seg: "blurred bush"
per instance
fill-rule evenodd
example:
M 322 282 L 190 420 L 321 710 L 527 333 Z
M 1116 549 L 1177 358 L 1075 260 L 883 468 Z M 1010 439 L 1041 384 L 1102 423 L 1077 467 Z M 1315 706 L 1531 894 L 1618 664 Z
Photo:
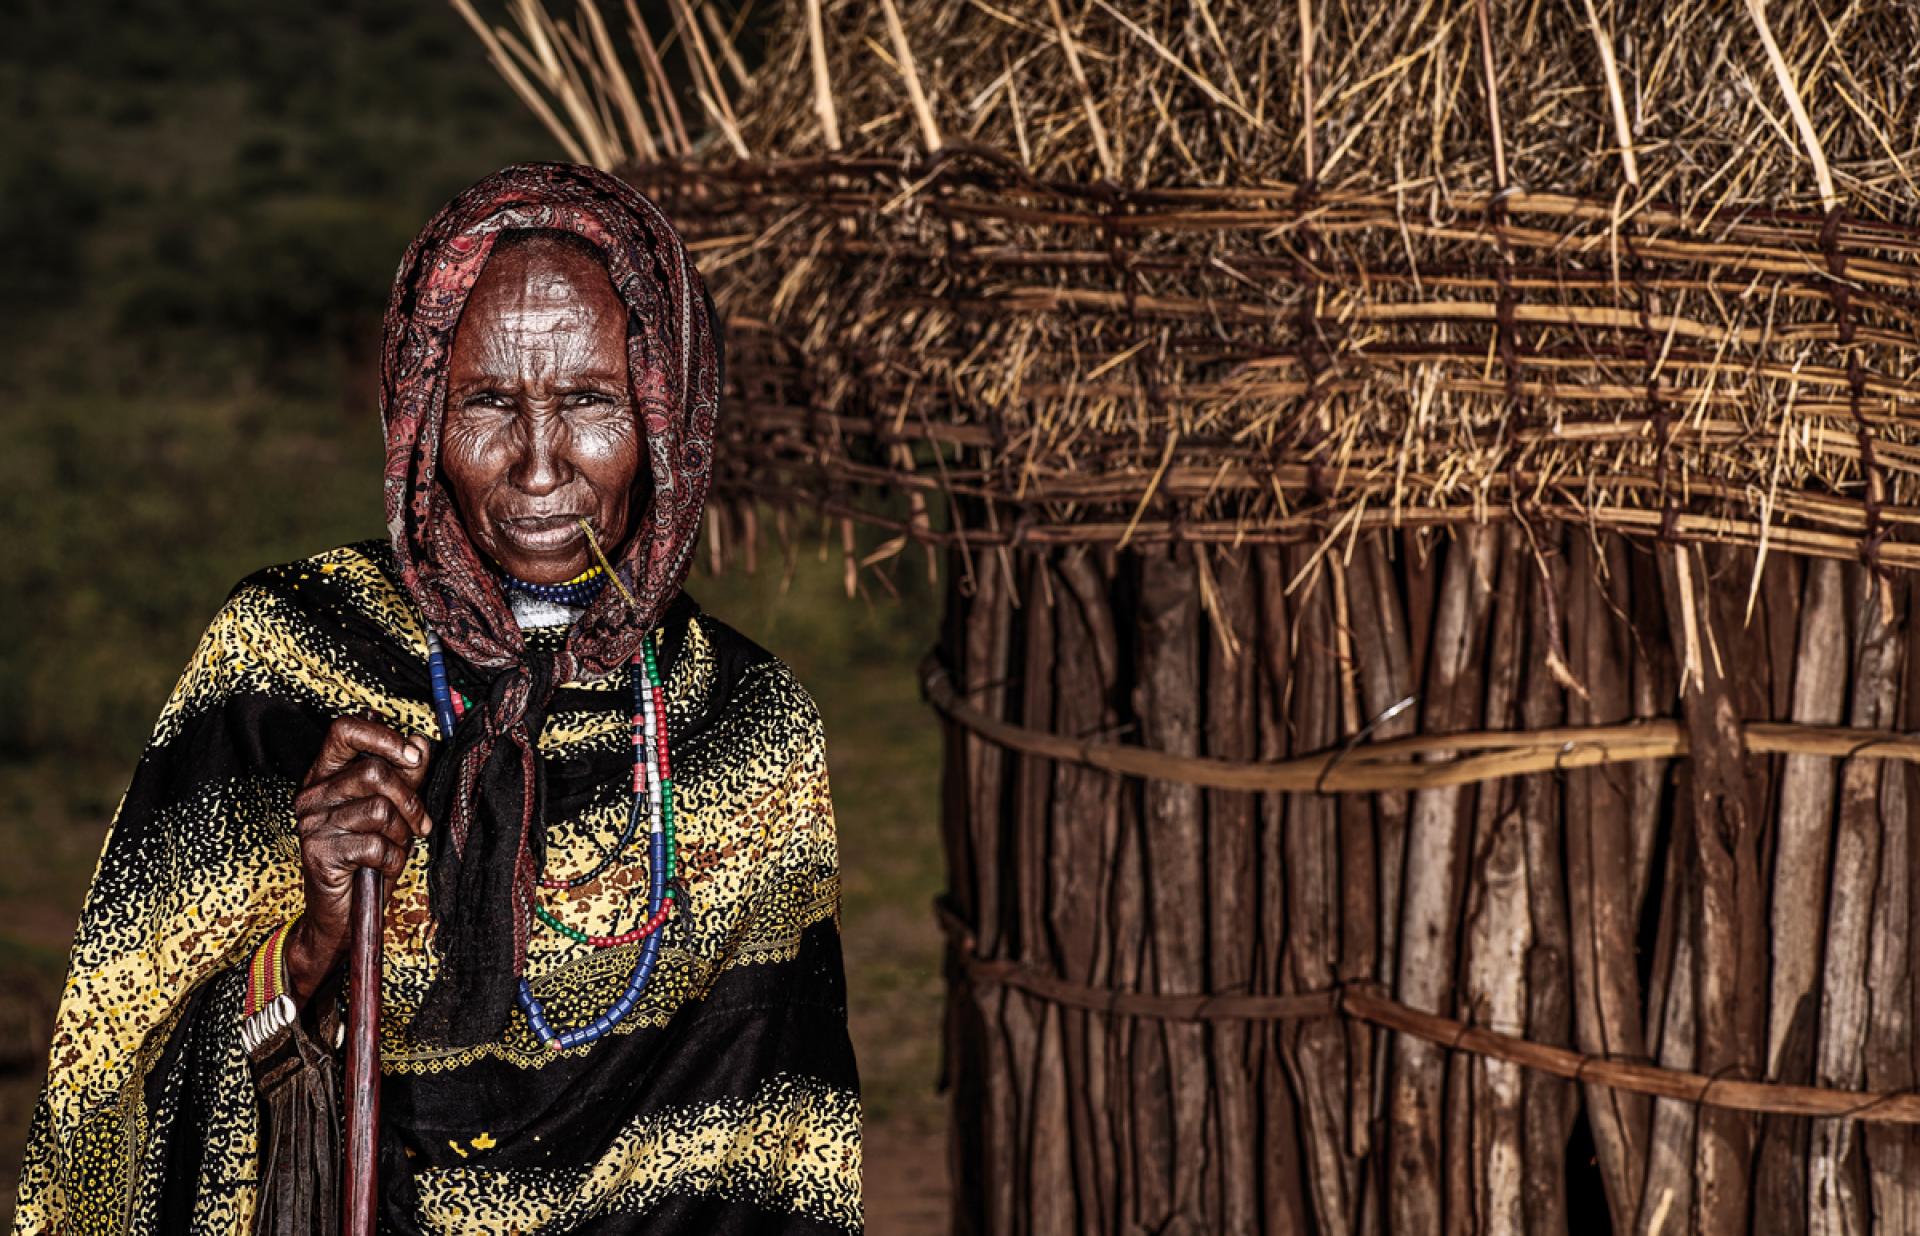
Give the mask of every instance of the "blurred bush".
M 437 0 L 349 0 L 268 6 L 213 0 L 188 8 L 152 0 L 41 2 L 10 12 L 0 60 L 0 118 L 0 492 L 8 543 L 0 562 L 0 590 L 18 601 L 0 609 L 0 763 L 21 767 L 131 766 L 158 705 L 208 618 L 234 581 L 257 566 L 381 531 L 375 376 L 379 322 L 392 273 L 412 233 L 452 192 L 507 161 L 550 156 L 549 144 Z

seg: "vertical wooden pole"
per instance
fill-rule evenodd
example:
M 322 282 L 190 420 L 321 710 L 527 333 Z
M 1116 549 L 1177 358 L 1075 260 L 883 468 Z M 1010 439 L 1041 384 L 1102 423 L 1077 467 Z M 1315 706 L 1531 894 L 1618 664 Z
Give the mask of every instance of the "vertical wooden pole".
M 1259 1027 L 1260 1139 L 1264 1161 L 1260 1181 L 1264 1228 L 1268 1234 L 1306 1232 L 1310 1223 L 1299 1117 L 1294 1098 L 1297 1087 L 1290 1076 L 1292 1032 L 1281 1022 Z M 1284 589 L 1290 575 L 1285 552 L 1273 545 L 1254 550 L 1259 623 L 1256 643 L 1258 695 L 1257 714 L 1259 757 L 1270 762 L 1290 754 L 1288 702 L 1295 686 L 1291 634 L 1295 620 Z M 1290 795 L 1269 792 L 1260 796 L 1257 835 L 1256 990 L 1276 994 L 1290 989 L 1291 976 L 1286 851 Z
M 962 1232 L 997 1233 L 1014 1230 L 1017 1137 L 1010 1066 L 999 1027 L 1001 1007 L 1009 995 L 1000 988 L 968 988 L 957 1037 L 963 1050 L 959 1067 L 978 1081 L 954 1085 L 955 1130 L 965 1142 L 954 1183 Z M 1002 946 L 1001 891 L 1005 884 L 1004 805 L 1005 752 L 971 733 L 961 740 L 964 747 L 967 848 L 972 856 L 972 904 L 977 947 L 984 956 L 998 956 Z M 966 607 L 959 683 L 968 700 L 991 715 L 1004 717 L 1011 616 L 1004 576 L 997 563 L 984 556 L 976 563 L 974 592 Z
M 1827 913 L 1821 1021 L 1816 1060 L 1816 1084 L 1853 1089 L 1866 1083 L 1867 1047 L 1874 995 L 1868 983 L 1872 973 L 1874 908 L 1883 856 L 1879 761 L 1854 759 L 1843 764 Z M 1889 586 L 1863 567 L 1849 567 L 1849 608 L 1855 620 L 1852 691 L 1847 718 L 1849 725 L 1883 728 L 1892 723 L 1899 679 L 1900 640 Z M 1863 1131 L 1850 1121 L 1819 1121 L 1813 1125 L 1809 1166 L 1809 1231 L 1820 1233 L 1867 1230 L 1871 1198 L 1859 1148 Z
M 947 1148 L 948 1176 L 953 1196 L 953 1236 L 978 1236 L 984 1225 L 980 1209 L 982 1148 L 983 1068 L 976 1002 L 962 962 L 950 944 L 944 955 L 945 1002 L 944 1039 L 938 1086 L 950 1095 Z M 948 720 L 943 723 L 942 833 L 947 873 L 945 908 L 971 925 L 979 922 L 977 859 L 972 834 L 972 769 L 976 740 L 962 727 Z M 960 550 L 948 549 L 941 653 L 958 683 L 966 683 L 971 614 L 970 593 L 963 587 L 969 576 Z
M 1474 1021 L 1504 1033 L 1524 1034 L 1526 1026 L 1525 960 L 1531 943 L 1524 826 L 1518 807 L 1519 785 L 1505 781 L 1482 786 L 1475 818 L 1465 915 L 1465 1007 Z M 1521 1236 L 1526 1232 L 1521 1069 L 1505 1062 L 1463 1057 L 1471 1101 L 1450 1103 L 1450 1109 L 1471 1118 L 1471 1135 L 1450 1145 L 1451 1157 L 1469 1165 L 1470 1195 L 1450 1209 L 1449 1224 L 1457 1230 L 1468 1220 L 1486 1236 Z M 1510 728 L 1518 721 L 1524 652 L 1526 577 L 1532 573 L 1524 530 L 1513 526 L 1503 530 L 1498 589 L 1493 604 L 1493 636 L 1489 645 L 1484 728 Z
M 1114 1096 L 1109 1113 L 1119 1183 L 1116 1229 L 1124 1232 L 1142 1226 L 1147 1215 L 1165 1213 L 1164 1163 L 1151 1161 L 1155 1148 L 1164 1148 L 1169 1118 L 1164 1083 L 1165 1054 L 1151 1026 L 1141 1019 L 1121 1018 L 1109 1023 L 1109 1093 Z M 1119 990 L 1145 990 L 1152 981 L 1152 951 L 1148 936 L 1150 872 L 1142 822 L 1143 798 L 1138 781 L 1129 781 L 1118 799 L 1119 821 L 1107 915 L 1112 985 Z M 1137 614 L 1140 574 L 1133 554 L 1110 553 L 1104 561 L 1116 615 Z M 1123 674 L 1130 684 L 1138 675 L 1134 630 L 1119 643 L 1129 654 Z
M 1689 739 L 1688 801 L 1693 857 L 1699 895 L 1695 908 L 1697 963 L 1698 1070 L 1710 1074 L 1757 1075 L 1765 990 L 1763 978 L 1752 971 L 1751 945 L 1758 944 L 1762 907 L 1758 876 L 1758 793 L 1754 765 L 1747 755 L 1732 683 L 1734 674 L 1754 675 L 1757 668 L 1737 658 L 1734 621 L 1728 620 L 1704 556 L 1687 546 L 1663 545 L 1659 550 L 1670 625 L 1682 637 L 1682 711 Z M 1730 1233 L 1746 1230 L 1753 1121 L 1744 1114 L 1706 1107 L 1700 1112 L 1694 1214 L 1703 1233 Z
M 1770 927 L 1771 964 L 1766 1056 L 1768 1080 L 1789 1084 L 1811 1082 L 1819 1014 L 1821 958 L 1830 867 L 1837 760 L 1791 754 L 1785 758 L 1776 805 Z M 1845 709 L 1848 675 L 1848 645 L 1843 568 L 1837 560 L 1813 559 L 1804 568 L 1789 716 L 1796 723 L 1815 725 L 1838 725 Z M 1754 1217 L 1758 1236 L 1799 1236 L 1807 1231 L 1807 1165 L 1809 1121 L 1773 1115 L 1764 1121 L 1756 1175 Z
M 1475 786 L 1422 790 L 1414 796 L 1407 850 L 1420 857 L 1405 870 L 1396 989 L 1400 1000 L 1422 1010 L 1448 1012 L 1454 999 L 1455 945 Z M 1446 550 L 1426 667 L 1423 730 L 1438 734 L 1473 729 L 1481 713 L 1481 673 L 1497 560 L 1498 534 L 1487 526 L 1463 526 Z M 1402 1036 L 1395 1041 L 1389 1105 L 1391 1132 L 1388 1185 L 1390 1231 L 1439 1232 L 1443 1222 L 1440 1183 L 1445 1151 L 1441 1139 L 1446 1052 L 1432 1044 Z
M 1790 754 L 1785 760 L 1776 813 L 1776 838 L 1770 935 L 1772 966 L 1767 1060 L 1769 1078 L 1803 1084 L 1810 1075 L 1812 1034 L 1794 1029 L 1803 1022 L 1809 1029 L 1817 1017 L 1822 922 L 1829 879 L 1832 804 L 1837 773 L 1834 759 Z M 1795 723 L 1812 725 L 1839 724 L 1848 694 L 1847 633 L 1841 563 L 1831 560 L 1814 560 L 1806 567 L 1790 716 Z
M 1905 767 L 1896 761 L 1881 761 L 1876 769 L 1881 825 L 1881 856 L 1871 930 L 1874 943 L 1869 960 L 1868 987 L 1873 994 L 1867 1026 L 1865 1087 L 1890 1093 L 1910 1090 L 1916 1081 L 1913 1036 L 1915 988 L 1911 971 L 1914 851 Z M 1870 1123 L 1864 1134 L 1877 1236 L 1916 1236 L 1920 1231 L 1920 1152 L 1912 1127 Z M 1904 612 L 1905 581 L 1886 580 L 1883 585 L 1894 590 Z M 1907 642 L 1903 630 L 1897 637 L 1903 651 Z M 1905 612 L 1896 621 L 1904 626 Z
M 1340 881 L 1339 938 L 1336 978 L 1344 984 L 1374 980 L 1378 973 L 1380 906 L 1379 860 L 1373 797 L 1363 793 L 1345 793 L 1335 798 Z M 1341 741 L 1358 740 L 1366 721 L 1357 650 L 1361 641 L 1356 633 L 1361 609 L 1375 604 L 1365 563 L 1329 563 L 1326 575 L 1334 603 L 1334 655 L 1337 674 L 1337 731 Z M 1367 1156 L 1372 1136 L 1375 1034 L 1363 1023 L 1347 1022 L 1347 1154 L 1357 1159 Z
M 355 872 L 351 902 L 352 940 L 350 952 L 348 1050 L 346 1063 L 345 1180 L 343 1226 L 346 1236 L 373 1236 L 378 1209 L 378 1141 L 380 1090 L 378 1027 L 381 1001 L 383 878 L 376 869 L 363 867 Z
M 1070 979 L 1100 988 L 1111 984 L 1112 957 L 1105 919 L 1115 877 L 1122 783 L 1116 775 L 1062 761 L 1055 765 L 1049 856 L 1049 923 L 1060 950 L 1062 972 Z M 1063 554 L 1058 563 L 1058 585 L 1063 595 L 1056 609 L 1056 723 L 1065 733 L 1113 733 L 1117 719 L 1114 705 L 1119 658 L 1109 582 L 1092 551 L 1076 549 Z M 1104 1016 L 1082 1011 L 1066 1011 L 1065 1075 L 1072 1118 L 1074 1166 L 1082 1233 L 1116 1231 L 1119 1179 L 1107 1113 L 1115 1099 L 1107 1086 L 1111 1028 Z
M 1347 1041 L 1340 1027 L 1324 1019 L 1283 1023 L 1278 1031 L 1299 1105 L 1308 1194 L 1319 1231 L 1352 1231 L 1357 1211 L 1350 1154 Z M 1341 907 L 1337 805 L 1332 797 L 1305 792 L 1289 794 L 1281 847 L 1287 917 L 1283 982 L 1287 991 L 1322 990 L 1334 983 L 1339 959 Z M 1298 585 L 1289 603 L 1293 618 L 1289 652 L 1291 735 L 1298 751 L 1325 750 L 1339 741 L 1339 714 L 1332 592 L 1324 560 Z M 1311 547 L 1289 547 L 1287 579 L 1294 578 L 1308 563 Z
M 1522 778 L 1519 806 L 1524 829 L 1530 945 L 1526 961 L 1527 1025 L 1530 1038 L 1557 1046 L 1571 1044 L 1570 934 L 1562 821 L 1562 795 L 1558 777 L 1542 774 Z M 1578 1091 L 1567 1082 L 1530 1071 L 1523 1078 L 1525 1184 L 1524 1203 L 1528 1232 L 1537 1236 L 1559 1236 L 1569 1230 L 1565 1185 L 1565 1153 L 1579 1098 Z M 1547 590 L 1557 598 L 1567 597 L 1563 530 L 1555 527 L 1536 532 L 1538 563 L 1529 585 L 1528 626 L 1529 653 L 1521 715 L 1527 729 L 1553 728 L 1565 722 L 1565 692 L 1548 665 L 1548 650 L 1565 646 L 1564 603 L 1548 603 Z
M 1628 778 L 1612 767 L 1569 772 L 1566 795 L 1566 862 L 1572 942 L 1573 1010 L 1577 1045 L 1585 1052 L 1625 1058 L 1645 1058 L 1643 1023 L 1635 955 L 1632 840 L 1629 823 Z M 1605 537 L 1598 553 L 1586 533 L 1573 532 L 1568 592 L 1569 653 L 1573 671 L 1587 693 L 1568 698 L 1568 722 L 1577 726 L 1624 721 L 1630 713 L 1628 632 L 1619 616 L 1629 612 L 1625 555 L 1616 537 Z M 1639 1209 L 1645 1167 L 1649 1106 L 1647 1098 L 1592 1085 L 1586 1088 L 1587 1112 L 1615 1231 L 1627 1231 Z
M 1258 875 L 1254 845 L 1255 796 L 1243 792 L 1214 790 L 1206 792 L 1207 982 L 1213 992 L 1251 989 L 1254 965 L 1252 923 L 1256 905 L 1255 881 Z M 1257 1149 L 1253 1079 L 1249 1064 L 1250 1025 L 1224 1020 L 1206 1026 L 1212 1079 L 1213 1190 L 1219 1198 L 1217 1213 L 1209 1214 L 1209 1230 L 1228 1236 L 1255 1236 L 1259 1231 L 1258 1181 L 1261 1164 Z M 1254 616 L 1254 566 L 1249 553 L 1216 554 L 1215 582 L 1219 597 L 1218 618 L 1225 628 L 1212 628 L 1206 645 L 1205 746 L 1210 756 L 1246 763 L 1256 756 L 1255 698 L 1256 626 Z
M 1628 650 L 1630 664 L 1629 711 L 1635 720 L 1669 716 L 1678 694 L 1677 670 L 1659 576 L 1659 565 L 1654 555 L 1637 547 L 1626 550 L 1629 601 Z M 1640 925 L 1646 922 L 1646 900 L 1655 883 L 1653 874 L 1662 858 L 1656 851 L 1670 826 L 1670 792 L 1674 760 L 1640 760 L 1628 766 L 1628 819 L 1633 848 L 1632 871 L 1632 904 L 1634 921 Z
M 1388 533 L 1362 536 L 1355 559 L 1348 571 L 1353 650 L 1362 717 L 1375 726 L 1368 741 L 1382 742 L 1414 733 L 1418 719 L 1407 616 L 1390 548 L 1395 542 Z M 1403 791 L 1370 794 L 1376 873 L 1372 882 L 1376 953 L 1370 976 L 1376 979 L 1396 973 L 1401 892 L 1411 796 Z M 1359 1232 L 1367 1236 L 1382 1230 L 1383 1139 L 1377 1135 L 1383 1119 L 1391 1035 L 1374 1034 L 1365 1059 L 1355 1059 L 1350 1133 L 1352 1153 L 1362 1157 Z
M 1200 609 L 1191 547 L 1154 545 L 1141 548 L 1139 677 L 1135 706 L 1142 742 L 1157 750 L 1186 755 L 1199 754 Z M 1196 786 L 1151 780 L 1143 788 L 1143 839 L 1148 860 L 1155 990 L 1165 993 L 1200 991 L 1205 974 L 1203 899 L 1205 895 L 1204 846 L 1200 791 Z M 1149 1033 L 1164 1054 L 1171 1121 L 1164 1165 L 1170 1168 L 1169 1190 L 1157 1229 L 1171 1222 L 1203 1230 L 1202 1182 L 1209 1084 L 1202 1027 L 1192 1023 L 1164 1022 Z
M 1655 1008 L 1647 1037 L 1657 1045 L 1657 1062 L 1666 1067 L 1690 1070 L 1696 1065 L 1697 1008 L 1695 939 L 1693 925 L 1696 920 L 1689 827 L 1688 775 L 1683 769 L 1672 840 L 1667 847 L 1667 865 L 1651 1004 Z M 1690 1231 L 1692 1227 L 1698 1107 L 1690 1102 L 1662 1099 L 1654 1102 L 1650 1123 L 1648 1158 L 1636 1231 Z
M 1384 718 L 1373 731 L 1369 741 L 1381 742 L 1414 734 L 1420 710 L 1410 706 L 1391 711 L 1415 694 L 1416 675 L 1409 643 L 1409 622 L 1385 533 L 1363 538 L 1352 576 L 1355 581 L 1354 647 L 1363 712 L 1368 720 Z M 1405 792 L 1387 792 L 1373 795 L 1379 870 L 1377 904 L 1379 908 L 1377 973 L 1391 975 L 1395 970 L 1400 896 L 1410 798 Z
M 1920 947 L 1916 947 L 1916 933 L 1920 933 L 1920 899 L 1911 892 L 1920 876 L 1920 845 L 1914 841 L 1916 825 L 1920 825 L 1920 768 L 1906 762 L 1883 770 L 1883 790 L 1889 803 L 1884 815 L 1888 830 L 1901 829 L 1905 834 L 1906 861 L 1903 869 L 1883 861 L 1883 879 L 1905 879 L 1908 890 L 1904 897 L 1909 916 L 1905 924 L 1885 923 L 1885 931 L 1902 933 L 1905 969 L 1897 981 L 1884 984 L 1880 990 L 1892 992 L 1901 1008 L 1886 1010 L 1895 1017 L 1902 1009 L 1911 1020 L 1920 1018 Z M 1920 1135 L 1912 1129 L 1883 1128 L 1875 1134 L 1891 1141 L 1896 1134 L 1904 1134 L 1904 1144 L 1896 1149 L 1869 1143 L 1869 1156 L 1877 1153 L 1896 1171 L 1903 1160 L 1908 1172 L 1901 1178 L 1876 1172 L 1876 1189 L 1884 1179 L 1890 1187 L 1876 1196 L 1893 1230 L 1920 1231 L 1914 1172 L 1920 1159 Z M 1899 703 L 1900 728 L 1910 732 L 1920 726 L 1920 620 L 1915 608 L 1920 596 L 1913 579 L 1898 580 L 1904 606 L 1904 671 Z M 1904 1037 L 1892 1024 L 1870 1047 L 1870 1085 L 1877 1069 L 1884 1069 L 1883 1077 L 1895 1087 L 1902 1068 L 1914 1069 L 1911 1022 Z M 1909 1072 L 1905 1086 L 1912 1087 L 1917 1079 Z M 1907 1055 L 1896 1045 L 1905 1041 Z
M 1058 1008 L 1023 993 L 1008 992 L 1001 1008 L 1001 1026 L 1009 1054 L 1013 1104 L 1022 1145 L 1017 1157 L 1017 1213 L 1026 1221 L 1022 1230 L 1038 1236 L 1065 1236 L 1076 1224 L 1068 1112 Z M 1030 967 L 1047 974 L 1057 969 L 1046 921 L 1051 884 L 1047 840 L 1054 777 L 1050 759 L 1023 752 L 1015 757 L 1011 874 L 1015 956 Z M 1026 584 L 1020 633 L 1020 718 L 1023 725 L 1044 731 L 1055 729 L 1053 668 L 1056 661 L 1055 594 L 1045 553 L 1023 555 Z

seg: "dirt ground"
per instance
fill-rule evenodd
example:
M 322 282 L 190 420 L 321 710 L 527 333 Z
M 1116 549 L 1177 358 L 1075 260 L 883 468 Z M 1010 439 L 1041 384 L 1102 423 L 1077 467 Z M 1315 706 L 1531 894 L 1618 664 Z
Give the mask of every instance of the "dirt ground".
M 878 1236 L 941 1236 L 949 1230 L 946 1142 L 943 1134 L 897 1133 L 882 1127 L 868 1126 L 865 1165 L 865 1201 L 868 1232 Z

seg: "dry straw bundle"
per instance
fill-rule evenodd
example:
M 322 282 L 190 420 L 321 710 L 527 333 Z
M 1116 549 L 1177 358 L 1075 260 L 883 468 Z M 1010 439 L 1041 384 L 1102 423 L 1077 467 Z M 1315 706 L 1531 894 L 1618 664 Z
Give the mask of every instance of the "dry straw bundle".
M 1916 431 L 1909 400 L 1920 264 L 1920 10 L 1906 3 L 1225 3 L 1220 0 L 791 0 L 755 23 L 695 0 L 671 0 L 661 36 L 627 3 L 623 49 L 590 4 L 565 21 L 515 0 L 516 30 L 486 28 L 459 0 L 505 73 L 577 157 L 624 169 L 687 227 L 728 312 L 733 366 L 716 543 L 751 543 L 755 498 L 894 530 L 869 567 L 916 540 L 952 550 L 947 634 L 926 685 L 952 723 L 946 781 L 959 1230 L 1003 1232 L 1580 1231 L 1603 1200 L 1616 1231 L 1920 1231 L 1915 1044 L 1915 741 L 1920 718 Z

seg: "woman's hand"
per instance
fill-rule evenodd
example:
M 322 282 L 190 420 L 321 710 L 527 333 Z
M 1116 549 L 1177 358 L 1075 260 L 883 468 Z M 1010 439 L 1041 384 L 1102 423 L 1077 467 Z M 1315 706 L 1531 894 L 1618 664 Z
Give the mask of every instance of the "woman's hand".
M 423 737 L 406 737 L 374 719 L 343 717 L 334 721 L 295 801 L 305 894 L 305 912 L 287 938 L 286 963 L 293 1001 L 303 1007 L 330 978 L 344 955 L 350 938 L 351 890 L 356 869 L 372 866 L 388 877 L 387 890 L 404 868 L 414 838 L 425 835 L 432 826 L 418 792 L 426 774 L 431 744 Z

